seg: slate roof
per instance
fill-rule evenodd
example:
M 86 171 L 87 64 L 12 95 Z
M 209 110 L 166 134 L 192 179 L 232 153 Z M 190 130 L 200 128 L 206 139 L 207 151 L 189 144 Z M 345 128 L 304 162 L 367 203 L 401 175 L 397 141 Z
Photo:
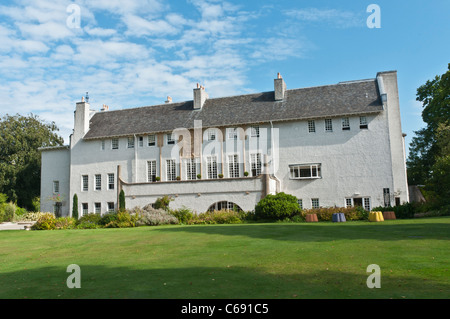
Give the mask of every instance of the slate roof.
M 98 112 L 91 118 L 90 129 L 83 139 L 97 139 L 101 138 L 140 135 L 162 132 L 169 132 L 177 128 L 193 129 L 195 120 L 201 120 L 203 128 L 212 127 L 236 126 L 247 124 L 309 119 L 350 115 L 376 113 L 381 112 L 383 108 L 376 79 L 349 82 L 343 82 L 332 85 L 287 90 L 284 101 L 274 101 L 274 91 L 227 97 L 207 99 L 202 109 L 198 110 L 193 110 L 193 100 L 189 101 L 111 111 Z

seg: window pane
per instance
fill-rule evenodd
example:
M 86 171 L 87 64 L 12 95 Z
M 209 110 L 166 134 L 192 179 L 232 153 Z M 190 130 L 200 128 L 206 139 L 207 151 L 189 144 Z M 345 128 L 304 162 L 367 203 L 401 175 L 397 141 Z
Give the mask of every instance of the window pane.
M 190 159 L 186 160 L 186 176 L 188 180 L 196 180 L 197 178 L 196 160 L 194 159 Z
M 116 137 L 115 139 L 112 139 L 112 149 L 118 149 L 119 147 L 119 141 Z
M 234 178 L 239 177 L 239 168 L 238 155 L 229 155 L 229 174 L 230 178 Z
M 148 135 L 148 146 L 155 146 L 156 144 L 156 136 L 154 135 Z
M 217 170 L 217 158 L 214 156 L 211 156 L 207 157 L 207 168 L 208 178 L 210 179 L 214 179 L 218 177 Z
M 108 174 L 108 189 L 113 190 L 114 188 L 114 174 Z
M 350 126 L 349 119 L 348 117 L 344 118 L 342 120 L 342 130 L 350 130 Z
M 154 160 L 152 161 L 148 161 L 147 164 L 147 181 L 150 182 L 155 182 L 156 180 L 156 161 Z
M 252 176 L 259 176 L 261 173 L 261 153 L 257 153 L 255 154 L 251 154 L 251 164 Z
M 312 201 L 312 208 L 319 208 L 319 200 L 318 198 L 314 198 L 310 201 Z
M 176 179 L 176 171 L 175 160 L 166 160 L 167 166 L 167 180 L 170 181 L 175 181 Z
M 83 175 L 82 178 L 82 187 L 83 191 L 88 191 L 88 177 L 87 175 Z
M 128 140 L 128 148 L 134 148 L 135 145 L 135 141 L 134 137 L 129 137 Z
M 97 190 L 101 190 L 101 175 L 95 175 L 95 189 Z
M 360 129 L 367 129 L 368 127 L 367 119 L 366 116 L 361 116 L 360 119 Z
M 309 122 L 308 120 L 308 129 L 310 133 L 315 132 L 315 122 L 314 120 L 310 120 Z
M 325 119 L 325 128 L 326 132 L 332 132 L 333 128 L 332 130 L 332 119 Z
M 251 129 L 251 137 L 260 137 L 260 130 L 259 126 L 252 126 Z

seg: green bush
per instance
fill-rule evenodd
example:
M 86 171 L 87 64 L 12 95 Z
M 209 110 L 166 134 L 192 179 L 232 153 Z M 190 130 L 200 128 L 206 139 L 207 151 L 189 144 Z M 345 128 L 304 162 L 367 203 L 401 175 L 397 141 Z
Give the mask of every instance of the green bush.
M 32 227 L 33 230 L 51 230 L 56 229 L 56 220 L 55 216 L 51 213 L 43 213 Z
M 117 218 L 117 213 L 115 212 L 110 212 L 112 213 L 108 213 L 102 216 L 99 222 L 99 223 L 101 226 L 105 226 L 110 223 L 116 220 Z
M 323 207 L 315 209 L 310 209 L 302 211 L 302 216 L 304 217 L 308 214 L 317 214 L 318 221 L 332 221 L 332 215 L 335 213 L 343 213 L 347 221 L 364 220 L 368 220 L 369 212 L 365 210 L 361 207 L 357 206 L 355 207 Z
M 79 214 L 78 211 L 78 199 L 77 194 L 74 194 L 73 198 L 73 202 L 72 217 L 76 219 L 78 219 Z
M 416 203 L 406 203 L 401 205 L 392 207 L 376 207 L 371 210 L 374 211 L 379 211 L 383 212 L 388 211 L 393 211 L 395 214 L 397 219 L 409 219 L 414 218 L 414 215 L 421 212 L 421 206 L 423 205 Z
M 151 205 L 147 205 L 142 209 L 135 207 L 130 213 L 138 216 L 137 226 L 141 226 L 143 225 L 152 226 L 172 224 L 178 224 L 178 219 L 173 215 L 167 211 L 163 209 L 154 209 Z
M 169 207 L 170 202 L 173 201 L 173 198 L 167 195 L 164 196 L 160 198 L 157 198 L 156 203 L 155 201 L 154 208 L 157 209 L 163 209 L 167 210 Z
M 77 221 L 75 218 L 69 217 L 58 217 L 60 218 L 56 218 L 55 227 L 57 229 L 73 229 L 77 227 Z
M 122 189 L 119 194 L 119 211 L 123 212 L 123 210 L 124 212 L 126 208 L 125 199 L 125 194 L 123 189 Z
M 194 215 L 191 209 L 188 208 L 183 206 L 183 208 L 175 210 L 169 210 L 170 214 L 177 218 L 178 221 L 183 224 L 188 224 L 191 219 L 192 221 L 192 219 Z
M 257 219 L 276 220 L 282 220 L 286 218 L 289 218 L 301 212 L 301 208 L 299 207 L 298 202 L 296 197 L 292 195 L 286 194 L 283 191 L 275 195 L 270 194 L 265 197 L 259 201 L 255 208 L 255 216 Z
M 119 212 L 115 213 L 115 217 L 110 219 L 112 220 L 104 226 L 107 228 L 121 228 L 134 227 L 138 226 L 136 224 L 139 219 L 139 215 L 133 214 L 131 214 L 127 211 L 122 211 L 124 212 Z
M 100 214 L 91 213 L 84 215 L 78 219 L 76 224 L 77 228 L 82 229 L 90 229 L 97 228 L 101 227 L 100 222 L 102 218 Z
M 16 209 L 16 205 L 14 203 L 10 202 L 6 204 L 3 204 L 2 211 L 1 213 L 0 211 L 0 222 L 9 222 L 13 221 L 15 214 Z
M 212 211 L 208 211 L 197 215 L 194 215 L 192 219 L 188 221 L 188 224 L 231 224 L 242 223 L 241 213 L 236 211 L 230 210 L 216 210 Z

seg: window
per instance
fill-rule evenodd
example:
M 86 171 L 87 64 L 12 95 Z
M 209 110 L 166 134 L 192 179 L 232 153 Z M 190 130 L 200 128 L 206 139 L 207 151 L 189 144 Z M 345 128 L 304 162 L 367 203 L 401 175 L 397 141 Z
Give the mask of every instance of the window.
M 353 203 L 352 198 L 347 198 L 345 199 L 346 205 L 346 207 L 352 207 L 353 205 Z
M 308 129 L 309 133 L 311 133 L 315 132 L 315 121 L 313 120 L 309 120 L 308 123 Z
M 128 148 L 134 148 L 135 146 L 135 141 L 134 137 L 128 137 L 128 144 L 127 142 Z
M 251 137 L 260 137 L 260 127 L 258 126 L 251 126 Z
M 101 143 L 101 150 L 105 150 L 105 140 L 102 140 Z
M 321 164 L 305 164 L 303 165 L 291 165 L 290 168 L 290 178 L 293 179 L 307 179 L 320 178 L 321 176 Z
M 156 144 L 156 137 L 153 133 L 153 135 L 148 135 L 147 140 L 148 138 L 148 146 L 155 146 Z
M 101 214 L 101 203 L 97 203 L 99 202 L 95 203 L 95 213 L 97 214 Z
M 109 174 L 108 175 L 108 189 L 110 190 L 114 190 L 115 181 L 114 180 L 114 175 L 115 174 L 111 173 Z
M 111 143 L 112 147 L 112 149 L 119 149 L 119 139 L 117 138 L 113 138 L 115 139 L 112 139 Z
M 107 203 L 108 205 L 108 213 L 114 213 L 115 207 L 115 206 L 114 202 L 109 202 Z
M 208 139 L 208 141 L 212 141 L 216 140 L 216 130 L 214 129 L 209 129 L 207 133 Z
M 313 208 L 317 208 L 321 207 L 319 205 L 319 199 L 317 198 L 312 198 L 311 200 L 312 208 L 315 209 Z
M 101 175 L 97 174 L 99 175 L 95 175 L 95 190 L 101 190 Z
M 370 200 L 370 198 L 366 198 L 362 199 L 364 200 L 364 209 L 368 211 L 372 210 L 371 209 Z
M 239 168 L 238 155 L 236 154 L 234 155 L 229 155 L 228 157 L 229 173 L 229 177 L 231 178 L 235 178 L 239 177 Z
M 60 192 L 59 181 L 53 181 L 53 193 L 57 193 L 56 194 Z
M 166 169 L 167 169 L 166 173 L 167 177 L 167 181 L 175 181 L 176 179 L 176 171 L 175 160 L 173 159 L 168 159 L 170 160 L 166 160 Z
M 210 179 L 214 179 L 218 178 L 217 169 L 217 157 L 215 156 L 208 156 L 207 159 L 207 178 Z
M 143 147 L 144 139 L 144 137 L 143 136 L 139 136 L 138 139 L 138 143 L 139 147 Z
M 261 153 L 257 153 L 253 154 L 250 154 L 252 176 L 259 176 L 261 173 Z
M 196 180 L 197 178 L 197 162 L 195 158 L 191 158 L 186 160 L 186 174 L 187 180 Z
M 83 216 L 88 214 L 88 203 L 82 203 L 82 214 Z
M 389 188 L 383 188 L 384 207 L 388 207 L 391 206 L 390 201 L 390 192 Z
M 360 119 L 360 129 L 368 129 L 368 125 L 366 116 L 361 116 Z
M 350 124 L 349 119 L 347 116 L 346 118 L 342 118 L 342 130 L 350 130 Z
M 303 209 L 303 203 L 302 199 L 298 199 L 297 201 L 300 208 L 301 209 Z
M 153 161 L 147 161 L 147 181 L 150 182 L 155 182 L 156 180 L 156 160 L 151 160 Z
M 331 132 L 333 131 L 332 124 L 332 119 L 325 119 L 325 131 L 327 132 Z
M 88 188 L 89 183 L 88 179 L 89 181 L 88 175 L 83 175 L 82 178 L 82 190 L 84 191 L 88 191 L 89 187 Z
M 168 145 L 171 144 L 175 144 L 175 142 L 174 137 L 172 133 L 168 134 L 166 134 L 167 143 Z
M 208 208 L 208 211 L 221 210 L 227 210 L 242 211 L 242 209 L 236 204 L 232 202 L 226 201 L 221 201 L 215 203 Z
M 228 139 L 232 139 L 237 140 L 238 136 L 238 133 L 237 128 L 229 128 L 228 127 L 227 132 Z

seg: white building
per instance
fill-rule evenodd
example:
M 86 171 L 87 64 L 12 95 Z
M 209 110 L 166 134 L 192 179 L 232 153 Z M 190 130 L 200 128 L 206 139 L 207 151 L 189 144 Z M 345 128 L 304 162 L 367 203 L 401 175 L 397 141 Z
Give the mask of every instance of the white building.
M 287 90 L 285 80 L 279 75 L 274 81 L 274 91 L 221 98 L 209 98 L 204 88 L 198 85 L 193 91 L 193 100 L 173 104 L 171 99 L 160 105 L 111 111 L 105 105 L 101 111 L 93 111 L 84 99 L 76 104 L 74 130 L 68 146 L 42 149 L 41 211 L 52 211 L 58 208 L 50 197 L 60 193 L 63 199 L 60 208 L 64 216 L 71 215 L 73 194 L 77 194 L 80 213 L 104 213 L 118 208 L 118 194 L 123 188 L 128 208 L 154 203 L 157 198 L 169 194 L 174 200 L 169 206 L 175 208 L 188 207 L 201 213 L 209 209 L 238 206 L 244 210 L 253 210 L 258 201 L 267 194 L 281 192 L 295 195 L 303 208 L 357 205 L 370 209 L 375 206 L 396 205 L 408 201 L 404 141 L 401 126 L 396 71 L 378 73 L 375 79 L 353 81 L 324 86 Z

